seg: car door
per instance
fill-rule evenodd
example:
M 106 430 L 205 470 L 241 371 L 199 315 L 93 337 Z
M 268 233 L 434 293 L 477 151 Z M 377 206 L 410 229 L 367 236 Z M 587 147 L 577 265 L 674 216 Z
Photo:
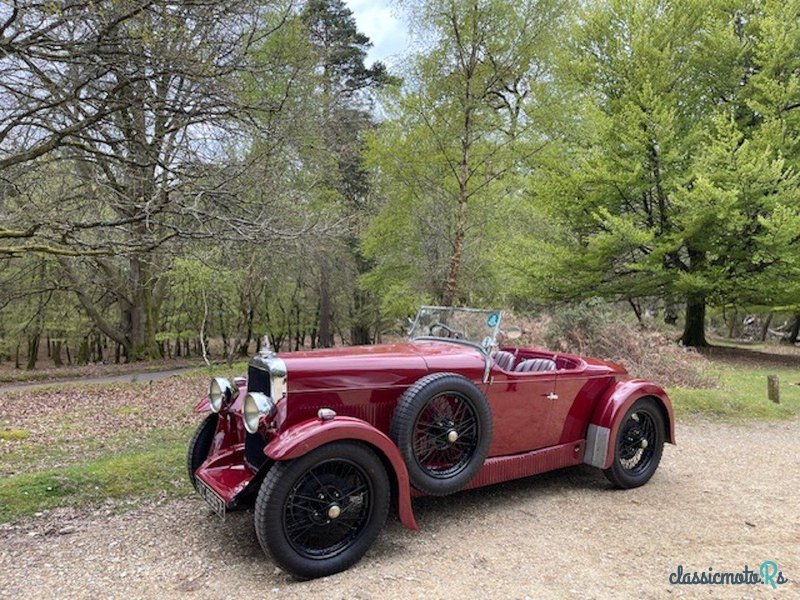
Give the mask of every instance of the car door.
M 491 373 L 492 377 L 486 391 L 488 401 L 492 409 L 493 421 L 493 436 L 488 456 L 496 456 L 514 454 L 542 448 L 554 444 L 553 439 L 558 437 L 558 432 L 553 432 L 550 424 L 553 401 L 556 390 L 556 375 L 555 371 L 545 372 L 508 372 L 494 366 Z

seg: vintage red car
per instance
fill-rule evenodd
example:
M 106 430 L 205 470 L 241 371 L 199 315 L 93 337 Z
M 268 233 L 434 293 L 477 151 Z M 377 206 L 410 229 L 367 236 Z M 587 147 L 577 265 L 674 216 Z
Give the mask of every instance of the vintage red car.
M 500 340 L 519 338 L 519 329 L 501 330 L 501 311 L 423 306 L 411 328 L 408 342 L 288 353 L 280 356 L 265 348 L 249 363 L 247 378 L 213 379 L 209 394 L 195 409 L 210 412 L 191 439 L 188 454 L 188 475 L 199 493 L 218 514 L 255 503 L 255 531 L 262 548 L 283 568 L 298 578 L 314 578 L 344 570 L 359 560 L 379 534 L 394 498 L 400 522 L 417 530 L 411 499 L 418 495 L 442 495 L 584 463 L 600 468 L 617 487 L 632 488 L 648 482 L 659 464 L 664 442 L 674 443 L 674 420 L 670 400 L 657 384 L 631 378 L 618 364 L 530 348 L 499 344 Z

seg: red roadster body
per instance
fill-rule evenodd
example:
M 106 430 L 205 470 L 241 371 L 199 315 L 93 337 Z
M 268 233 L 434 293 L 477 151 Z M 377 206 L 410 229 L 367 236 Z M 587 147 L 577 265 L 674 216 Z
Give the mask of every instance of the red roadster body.
M 368 546 L 353 548 L 369 528 L 372 512 L 382 510 L 382 473 L 372 476 L 374 456 L 395 498 L 401 523 L 417 530 L 410 498 L 422 494 L 445 494 L 584 463 L 603 469 L 615 484 L 630 488 L 648 481 L 658 463 L 663 442 L 675 442 L 673 413 L 667 394 L 654 383 L 629 378 L 624 368 L 613 363 L 530 348 L 495 345 L 494 339 L 475 344 L 445 324 L 442 314 L 440 335 L 416 336 L 405 343 L 318 350 L 277 355 L 264 350 L 251 361 L 247 378 L 213 381 L 210 395 L 195 406 L 198 412 L 212 411 L 189 445 L 189 474 L 198 490 L 218 513 L 252 504 L 258 495 L 256 529 L 263 547 L 285 568 L 303 578 L 333 573 L 354 563 Z M 318 536 L 292 542 L 294 516 L 309 514 L 306 527 Z M 499 334 L 499 312 L 485 311 L 494 330 Z M 350 444 L 339 466 L 330 451 Z M 281 482 L 301 459 L 306 461 L 283 487 Z M 333 524 L 346 532 L 324 536 Z M 354 513 L 369 515 L 341 523 Z M 370 452 L 369 460 L 359 461 L 360 452 Z M 359 496 L 347 487 L 368 489 Z

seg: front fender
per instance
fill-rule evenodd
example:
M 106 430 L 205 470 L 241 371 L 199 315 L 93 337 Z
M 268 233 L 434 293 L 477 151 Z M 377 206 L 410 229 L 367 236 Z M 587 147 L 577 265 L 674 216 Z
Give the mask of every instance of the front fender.
M 604 469 L 609 468 L 613 462 L 615 441 L 622 419 L 636 400 L 645 397 L 651 397 L 657 400 L 662 407 L 667 428 L 665 441 L 675 444 L 675 427 L 673 410 L 668 396 L 660 386 L 644 380 L 629 380 L 617 383 L 609 388 L 596 405 L 587 431 L 584 458 L 585 463 Z
M 409 529 L 418 530 L 411 504 L 411 494 L 410 481 L 405 463 L 396 445 L 383 433 L 365 421 L 355 418 L 338 416 L 326 421 L 316 418 L 305 421 L 282 433 L 267 444 L 263 452 L 273 461 L 283 461 L 297 458 L 327 443 L 342 440 L 357 440 L 368 444 L 382 456 L 392 468 L 397 486 L 398 511 L 400 520 Z

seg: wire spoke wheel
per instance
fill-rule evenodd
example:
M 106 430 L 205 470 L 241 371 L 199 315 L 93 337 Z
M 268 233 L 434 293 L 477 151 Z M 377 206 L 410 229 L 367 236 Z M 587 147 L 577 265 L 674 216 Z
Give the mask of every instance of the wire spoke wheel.
M 650 479 L 659 465 L 667 432 L 663 412 L 655 400 L 649 396 L 636 401 L 629 411 L 622 417 L 617 433 L 614 459 L 610 467 L 603 471 L 611 482 L 618 487 L 628 489 L 642 485 Z
M 632 474 L 638 474 L 647 470 L 654 455 L 656 440 L 655 425 L 651 416 L 645 411 L 632 413 L 624 425 L 620 439 L 619 455 L 621 466 Z
M 325 576 L 345 570 L 360 559 L 377 537 L 386 520 L 389 509 L 391 487 L 386 470 L 378 455 L 365 444 L 348 439 L 322 445 L 295 459 L 275 462 L 266 474 L 256 501 L 254 516 L 255 529 L 261 547 L 284 569 L 300 580 Z
M 369 521 L 373 510 L 373 493 L 371 481 L 361 466 L 347 459 L 330 459 L 312 467 L 299 477 L 287 497 L 284 509 L 283 524 L 287 540 L 294 550 L 303 557 L 314 559 L 325 559 L 336 555 L 347 549 L 358 537 Z
M 474 408 L 467 398 L 455 392 L 446 392 L 433 397 L 420 412 L 413 429 L 413 449 L 417 464 L 426 474 L 438 479 L 450 478 L 464 470 L 471 461 L 478 447 L 479 435 L 478 419 Z
M 403 393 L 399 400 L 392 419 L 390 437 L 397 445 L 406 464 L 412 486 L 425 494 L 439 496 L 449 494 L 464 488 L 481 469 L 489 450 L 492 434 L 492 416 L 491 409 L 482 391 L 471 381 L 460 375 L 449 373 L 432 373 L 421 378 Z

